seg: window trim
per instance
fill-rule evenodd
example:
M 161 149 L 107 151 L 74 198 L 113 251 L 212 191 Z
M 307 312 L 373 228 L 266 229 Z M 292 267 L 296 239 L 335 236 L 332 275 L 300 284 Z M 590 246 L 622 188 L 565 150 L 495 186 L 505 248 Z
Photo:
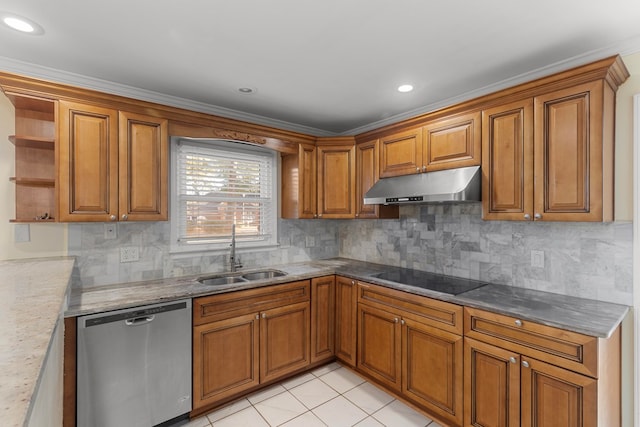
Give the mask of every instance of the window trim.
M 170 143 L 171 159 L 170 188 L 171 194 L 170 201 L 170 241 L 169 254 L 190 254 L 198 252 L 206 252 L 216 254 L 225 253 L 229 251 L 230 240 L 219 242 L 186 242 L 178 240 L 179 232 L 179 210 L 177 180 L 178 144 L 183 141 L 193 145 L 205 146 L 213 146 L 240 153 L 248 151 L 266 153 L 273 158 L 272 176 L 274 205 L 270 217 L 272 234 L 270 239 L 265 240 L 237 239 L 236 244 L 237 251 L 241 253 L 248 250 L 257 251 L 272 249 L 279 246 L 278 237 L 278 220 L 280 204 L 280 178 L 279 174 L 280 166 L 280 157 L 277 151 L 247 142 L 216 138 L 201 138 L 179 137 L 173 136 Z

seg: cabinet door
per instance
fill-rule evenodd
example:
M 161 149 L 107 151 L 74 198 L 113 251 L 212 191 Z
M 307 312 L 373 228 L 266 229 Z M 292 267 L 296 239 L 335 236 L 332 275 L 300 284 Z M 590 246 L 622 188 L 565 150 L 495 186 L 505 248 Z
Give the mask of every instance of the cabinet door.
M 194 409 L 206 406 L 210 404 L 259 385 L 259 317 L 256 313 L 201 325 L 194 327 L 193 338 L 193 405 Z
M 475 112 L 456 117 L 441 119 L 428 124 L 424 128 L 423 146 L 424 165 L 427 171 L 431 171 L 478 165 L 481 163 L 481 112 Z
M 552 221 L 570 220 L 575 221 L 603 221 L 603 128 L 601 82 L 594 82 L 573 88 L 557 91 L 535 98 L 535 218 Z
M 402 345 L 403 377 L 402 390 L 403 394 L 441 417 L 450 421 L 457 425 L 461 425 L 463 420 L 463 337 L 431 327 L 410 319 L 402 318 Z
M 120 112 L 119 117 L 120 134 L 119 139 L 119 220 L 146 220 L 159 221 L 168 219 L 168 188 L 167 184 L 168 160 L 168 121 L 153 117 L 125 112 Z
M 512 220 L 527 220 L 533 217 L 533 101 L 529 99 L 482 111 L 482 166 L 483 176 L 482 189 L 483 219 Z
M 512 352 L 464 337 L 464 370 L 465 374 L 464 383 L 464 426 L 483 427 L 520 427 L 520 356 Z
M 384 384 L 399 391 L 401 390 L 401 376 L 402 372 L 401 355 L 401 327 L 399 315 L 362 304 L 358 304 L 358 343 L 357 368 Z
M 355 145 L 341 146 L 317 146 L 317 195 L 318 209 L 317 213 L 319 218 L 353 218 L 355 214 Z
M 281 165 L 282 173 L 281 180 L 282 192 L 281 215 L 283 218 L 300 219 L 316 218 L 317 214 L 316 177 L 316 147 L 312 145 L 299 144 L 298 153 L 283 156 Z
M 357 307 L 357 288 L 354 280 L 336 275 L 336 289 L 335 344 L 335 353 L 337 358 L 352 367 L 356 367 L 356 351 L 357 345 L 356 341 Z
M 310 364 L 310 306 L 309 302 L 288 305 L 266 311 L 261 314 L 260 331 L 260 383 L 273 380 L 303 368 Z
M 335 275 L 311 279 L 311 364 L 324 359 L 332 358 L 334 356 L 335 338 Z
M 364 194 L 379 180 L 379 158 L 378 149 L 379 139 L 356 145 L 356 207 L 355 218 L 399 218 L 399 209 L 397 205 L 365 205 L 363 202 Z
M 59 194 L 59 221 L 98 221 L 105 222 L 117 219 L 118 209 L 118 116 L 115 110 L 64 101 L 59 101 L 59 130 L 58 176 Z
M 401 132 L 381 138 L 380 141 L 380 178 L 412 174 L 422 172 L 422 128 L 418 128 Z
M 522 386 L 521 395 L 522 427 L 545 426 L 580 427 L 594 427 L 598 424 L 597 403 L 597 381 L 591 378 L 530 358 L 522 356 L 521 380 Z

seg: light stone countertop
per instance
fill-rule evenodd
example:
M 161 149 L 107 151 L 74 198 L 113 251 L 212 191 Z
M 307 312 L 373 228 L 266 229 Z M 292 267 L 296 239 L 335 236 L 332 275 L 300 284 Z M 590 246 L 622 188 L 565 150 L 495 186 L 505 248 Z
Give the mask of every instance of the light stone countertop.
M 0 423 L 4 426 L 23 426 L 28 418 L 32 407 L 32 398 L 39 385 L 42 368 L 48 354 L 53 333 L 57 323 L 65 309 L 67 292 L 70 286 L 72 272 L 75 260 L 69 257 L 48 258 L 7 261 L 0 261 L 0 400 L 2 407 L 0 414 Z
M 76 316 L 185 298 L 209 295 L 307 279 L 324 275 L 337 274 L 355 279 L 453 303 L 487 310 L 596 337 L 608 338 L 622 321 L 629 310 L 628 306 L 508 286 L 489 284 L 458 295 L 452 295 L 379 279 L 374 275 L 396 267 L 341 258 L 272 266 L 288 275 L 278 278 L 212 287 L 198 283 L 196 278 L 207 275 L 174 278 L 74 290 L 66 316 Z M 242 273 L 263 269 L 243 269 Z

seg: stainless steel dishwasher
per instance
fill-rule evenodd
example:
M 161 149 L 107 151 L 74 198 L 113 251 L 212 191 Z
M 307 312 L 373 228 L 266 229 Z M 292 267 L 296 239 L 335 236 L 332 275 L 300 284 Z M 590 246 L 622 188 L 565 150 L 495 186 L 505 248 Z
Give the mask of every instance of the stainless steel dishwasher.
M 148 427 L 176 420 L 191 410 L 191 348 L 192 308 L 190 299 L 83 316 L 77 319 L 77 427 Z

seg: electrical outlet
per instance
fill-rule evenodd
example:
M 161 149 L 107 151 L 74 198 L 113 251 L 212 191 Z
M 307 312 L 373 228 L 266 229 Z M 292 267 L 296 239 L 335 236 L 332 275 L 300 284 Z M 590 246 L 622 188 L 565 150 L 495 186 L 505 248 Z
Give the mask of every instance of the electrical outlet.
M 123 263 L 130 262 L 134 262 L 139 260 L 139 252 L 137 247 L 121 247 L 120 250 L 120 262 Z
M 535 250 L 531 250 L 531 266 L 535 268 L 544 268 L 545 266 L 545 258 L 544 251 Z
M 104 239 L 108 240 L 109 239 L 114 239 L 118 236 L 117 235 L 116 223 L 105 223 L 104 226 Z

